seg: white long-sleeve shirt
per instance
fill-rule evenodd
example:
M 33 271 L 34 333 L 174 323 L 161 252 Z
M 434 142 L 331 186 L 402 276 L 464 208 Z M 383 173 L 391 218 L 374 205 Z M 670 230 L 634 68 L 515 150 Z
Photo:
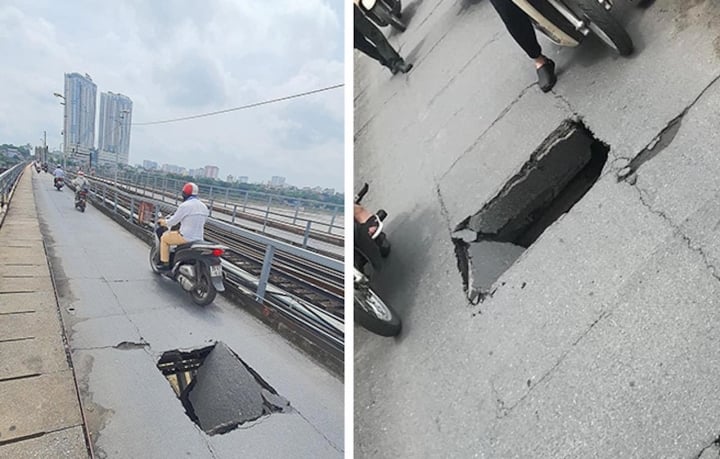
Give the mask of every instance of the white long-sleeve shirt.
M 56 178 L 61 177 L 59 178 L 64 178 L 64 172 L 62 169 L 58 168 L 56 168 L 53 173 L 54 177 Z
M 194 196 L 181 203 L 175 213 L 166 219 L 166 223 L 169 228 L 180 223 L 180 235 L 189 242 L 196 241 L 202 241 L 204 238 L 204 226 L 209 215 L 209 211 L 206 205 Z

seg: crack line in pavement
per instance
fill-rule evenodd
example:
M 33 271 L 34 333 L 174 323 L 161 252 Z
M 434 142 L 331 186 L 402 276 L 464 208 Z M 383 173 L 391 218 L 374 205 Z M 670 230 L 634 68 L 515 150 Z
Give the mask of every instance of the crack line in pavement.
M 344 451 L 344 450 L 335 445 L 326 435 L 311 422 L 296 408 L 295 407 L 295 412 L 297 412 L 302 419 L 306 422 L 319 434 L 323 437 L 332 448 L 341 453 L 345 452 Z
M 445 204 L 441 193 L 440 184 L 436 182 L 435 187 L 436 194 L 440 205 L 440 210 L 445 220 L 448 227 L 449 232 L 452 234 L 453 231 L 452 226 L 450 221 L 450 217 L 449 213 Z
M 704 455 L 705 451 L 714 446 L 716 447 L 720 447 L 720 436 L 716 437 L 711 443 L 704 447 L 693 459 L 699 459 Z
M 501 35 L 501 32 L 497 32 L 496 34 L 492 36 L 490 40 L 481 46 L 477 51 L 460 69 L 458 72 L 455 72 L 448 82 L 432 97 L 428 103 L 428 108 L 432 106 L 433 104 L 450 86 L 473 62 L 487 47 L 498 40 Z
M 706 268 L 713 277 L 720 282 L 720 275 L 717 274 L 717 269 L 710 261 L 701 246 L 695 244 L 690 237 L 683 232 L 680 226 L 674 223 L 671 218 L 662 211 L 654 208 L 645 200 L 645 195 L 647 192 L 638 186 L 633 186 L 638 192 L 639 198 L 643 206 L 645 206 L 649 211 L 665 220 L 670 227 L 674 230 L 675 234 L 679 235 L 685 242 L 687 246 L 691 251 L 699 254 L 702 258 Z
M 423 25 L 434 15 L 436 11 L 444 2 L 443 0 L 437 2 L 433 8 L 429 13 L 420 23 L 415 26 L 414 27 L 414 28 L 419 29 Z
M 107 279 L 103 276 L 102 280 L 105 282 L 112 294 L 115 298 L 118 305 L 124 314 L 127 319 L 135 329 L 142 343 L 143 342 L 147 344 L 143 348 L 148 354 L 152 356 L 152 354 L 147 350 L 151 346 L 144 339 L 141 332 L 139 328 L 133 321 L 130 317 L 128 313 L 124 308 L 116 293 L 113 289 L 111 285 L 112 282 Z
M 502 399 L 493 382 L 490 380 L 490 384 L 495 400 L 497 414 L 496 412 L 496 419 L 501 419 L 509 414 L 509 410 L 506 408 L 505 403 Z
M 464 156 L 473 150 L 482 140 L 487 133 L 500 121 L 506 116 L 516 103 L 518 103 L 527 92 L 528 90 L 537 85 L 537 83 L 535 82 L 523 88 L 519 95 L 506 106 L 487 128 L 483 130 L 472 144 L 467 148 L 463 152 L 459 157 L 455 159 L 448 169 L 440 176 L 438 180 L 442 180 Z
M 584 332 L 580 334 L 567 350 L 563 353 L 553 366 L 540 377 L 535 384 L 531 384 L 531 385 L 526 393 L 506 410 L 508 414 L 528 397 L 534 390 L 537 387 L 547 380 L 563 362 L 567 357 L 574 347 L 578 345 L 591 331 L 600 321 L 610 316 L 611 312 L 606 310 L 601 312 L 597 319 L 594 320 Z
M 637 154 L 632 159 L 628 158 L 631 162 L 619 172 L 617 180 L 618 182 L 623 180 L 630 181 L 631 177 L 635 176 L 638 169 L 646 162 L 652 159 L 669 146 L 673 142 L 681 127 L 684 118 L 702 98 L 713 85 L 720 81 L 720 74 L 712 79 L 710 83 L 704 87 L 694 100 L 682 110 L 679 114 L 669 121 L 651 141 Z
M 567 108 L 572 114 L 575 117 L 580 121 L 586 124 L 588 127 L 590 130 L 590 126 L 585 122 L 583 118 L 573 107 L 569 100 L 562 95 L 558 93 L 554 88 L 551 91 L 555 98 L 559 100 L 565 104 Z

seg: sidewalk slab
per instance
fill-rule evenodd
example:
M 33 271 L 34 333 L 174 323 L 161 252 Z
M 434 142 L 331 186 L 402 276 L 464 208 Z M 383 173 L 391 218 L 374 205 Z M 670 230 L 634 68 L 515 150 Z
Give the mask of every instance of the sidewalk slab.
M 0 382 L 0 398 L 4 407 L 0 412 L 0 441 L 5 441 L 43 432 L 50 432 L 70 427 L 81 426 L 82 421 L 72 374 L 69 370 L 35 377 Z
M 51 312 L 57 313 L 57 304 L 55 298 L 54 293 L 42 292 L 20 292 L 18 293 L 0 293 L 0 317 L 5 314 L 21 312 L 22 311 Z
M 3 357 L 0 361 L 0 380 L 36 374 L 52 373 L 69 369 L 67 363 L 65 350 L 62 338 L 56 335 L 49 335 L 45 336 L 29 337 L 27 339 L 20 339 L 16 341 L 6 341 L 0 342 L 0 353 Z
M 4 457 L 16 459 L 59 458 L 82 458 L 88 456 L 87 451 L 84 445 L 84 437 L 82 427 L 78 426 L 46 434 L 40 437 L 31 439 L 17 443 L 0 446 L 0 457 Z
M 49 336 L 53 335 L 62 336 L 62 333 L 57 313 L 56 311 L 42 312 L 23 312 L 11 314 L 5 314 L 0 317 L 0 336 L 5 340 L 35 336 Z
M 48 272 L 44 276 L 32 277 L 16 277 L 0 276 L 0 293 L 17 292 L 43 292 L 50 296 L 54 296 L 54 288 Z

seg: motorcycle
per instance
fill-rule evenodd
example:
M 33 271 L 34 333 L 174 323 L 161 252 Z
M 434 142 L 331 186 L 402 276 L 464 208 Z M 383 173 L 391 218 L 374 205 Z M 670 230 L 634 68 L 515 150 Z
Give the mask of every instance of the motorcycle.
M 154 243 L 150 250 L 149 260 L 151 268 L 154 273 L 163 275 L 174 281 L 178 282 L 185 291 L 189 293 L 193 301 L 200 306 L 208 305 L 215 299 L 217 292 L 224 292 L 224 288 L 221 261 L 220 257 L 224 254 L 226 247 L 203 241 L 199 241 L 183 244 L 170 248 L 170 263 L 171 269 L 167 271 L 161 271 L 156 267 L 160 260 L 160 239 L 162 235 L 168 228 L 155 222 L 154 229 Z M 163 217 L 159 213 L 158 218 Z
M 62 189 L 64 185 L 64 179 L 61 177 L 55 177 L 54 180 L 54 185 L 57 190 L 58 191 L 62 191 Z
M 86 201 L 88 190 L 84 186 L 84 188 L 78 191 L 76 195 L 75 202 L 75 208 L 81 211 L 82 212 L 84 212 L 86 207 Z
M 382 229 L 387 214 L 384 210 L 380 210 L 363 223 L 354 222 L 354 317 L 356 322 L 372 332 L 382 336 L 397 336 L 401 330 L 401 321 L 397 313 L 380 298 L 370 286 L 370 280 L 365 271 L 366 266 L 370 264 L 374 269 L 379 269 L 382 258 L 389 256 L 391 249 L 390 243 Z M 369 187 L 367 182 L 355 198 L 355 204 L 359 206 Z M 370 232 L 371 228 L 375 228 L 375 232 Z
M 579 45 L 586 36 L 592 32 L 606 44 L 622 56 L 630 55 L 633 51 L 633 42 L 625 29 L 610 13 L 613 7 L 613 0 L 511 0 L 527 14 L 537 29 L 555 43 L 561 46 L 575 47 Z
M 384 27 L 389 25 L 400 32 L 404 32 L 408 26 L 401 20 L 402 12 L 401 0 L 360 0 L 359 4 L 360 8 L 366 16 L 378 25 Z
M 43 164 L 41 168 L 45 173 L 48 173 L 48 168 L 47 164 Z

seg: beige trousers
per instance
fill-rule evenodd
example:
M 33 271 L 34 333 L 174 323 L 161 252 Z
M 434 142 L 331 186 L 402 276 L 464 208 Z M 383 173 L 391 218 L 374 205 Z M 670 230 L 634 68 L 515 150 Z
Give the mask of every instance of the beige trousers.
M 167 231 L 161 236 L 160 255 L 160 259 L 161 263 L 168 263 L 170 256 L 170 246 L 183 244 L 187 242 L 180 234 L 178 231 Z

